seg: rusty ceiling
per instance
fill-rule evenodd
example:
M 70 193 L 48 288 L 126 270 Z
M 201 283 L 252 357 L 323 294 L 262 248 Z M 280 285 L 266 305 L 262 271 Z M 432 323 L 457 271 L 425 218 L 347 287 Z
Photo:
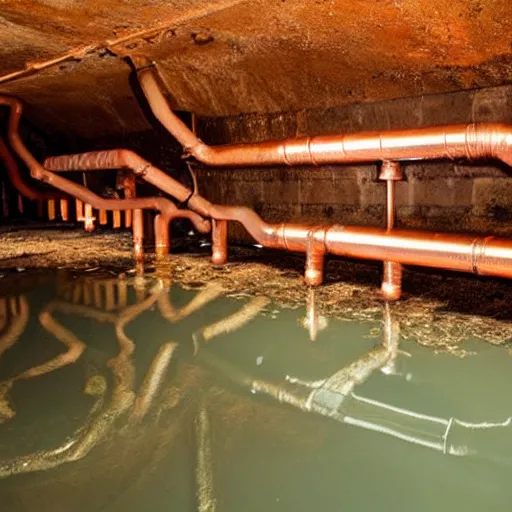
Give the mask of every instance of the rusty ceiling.
M 68 130 L 82 137 L 125 133 L 148 128 L 129 84 L 130 68 L 124 57 L 145 58 L 155 62 L 165 80 L 174 107 L 206 116 L 221 116 L 247 112 L 271 112 L 295 110 L 491 86 L 510 82 L 512 75 L 512 3 L 508 0 L 279 0 L 18 0 L 0 0 L 0 91 L 18 96 L 28 104 L 27 113 L 45 129 L 56 133 Z M 53 65 L 37 70 L 39 63 L 57 59 Z

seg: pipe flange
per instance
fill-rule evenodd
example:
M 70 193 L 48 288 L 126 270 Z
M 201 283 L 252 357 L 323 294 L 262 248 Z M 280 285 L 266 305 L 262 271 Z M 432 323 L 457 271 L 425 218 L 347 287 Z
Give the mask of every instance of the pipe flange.
M 383 161 L 379 175 L 379 180 L 394 181 L 400 181 L 404 179 L 402 167 L 399 162 L 393 161 Z

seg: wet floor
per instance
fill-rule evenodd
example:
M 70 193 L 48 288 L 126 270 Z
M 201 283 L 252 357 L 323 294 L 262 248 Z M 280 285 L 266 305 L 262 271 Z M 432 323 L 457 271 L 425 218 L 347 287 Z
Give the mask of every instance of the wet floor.
M 218 283 L 207 283 L 188 290 L 152 275 L 97 278 L 87 275 L 47 274 L 18 294 L 0 296 L 0 493 L 3 511 L 150 511 L 417 510 L 508 510 L 512 494 L 508 472 L 512 467 L 512 362 L 507 345 L 497 346 L 472 338 L 464 340 L 465 358 L 438 352 L 403 337 L 395 306 L 382 303 L 375 320 L 344 321 L 324 315 L 313 291 L 299 307 L 282 309 L 265 296 L 238 291 L 227 294 Z

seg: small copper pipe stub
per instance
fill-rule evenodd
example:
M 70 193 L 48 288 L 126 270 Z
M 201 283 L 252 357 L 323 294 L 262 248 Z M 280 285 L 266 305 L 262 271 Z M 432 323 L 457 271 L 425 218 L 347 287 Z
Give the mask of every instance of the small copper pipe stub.
M 212 263 L 216 265 L 222 265 L 226 263 L 228 255 L 227 243 L 228 229 L 228 225 L 226 220 L 212 220 Z

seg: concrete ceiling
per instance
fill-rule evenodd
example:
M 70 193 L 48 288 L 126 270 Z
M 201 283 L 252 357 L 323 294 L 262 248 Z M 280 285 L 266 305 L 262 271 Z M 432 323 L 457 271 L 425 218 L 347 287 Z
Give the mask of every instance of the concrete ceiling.
M 274 112 L 323 107 L 497 85 L 512 82 L 512 2 L 508 0 L 226 0 L 209 1 L 200 0 L 0 0 L 0 91 L 18 96 L 27 102 L 27 114 L 45 130 L 56 133 L 67 131 L 86 138 L 143 130 L 149 127 L 133 94 L 129 81 L 130 68 L 123 57 L 146 58 L 155 62 L 166 82 L 173 107 L 205 116 L 220 116 L 251 112 Z M 49 59 L 59 59 L 58 63 L 40 70 L 32 69 L 30 63 L 41 63 Z

